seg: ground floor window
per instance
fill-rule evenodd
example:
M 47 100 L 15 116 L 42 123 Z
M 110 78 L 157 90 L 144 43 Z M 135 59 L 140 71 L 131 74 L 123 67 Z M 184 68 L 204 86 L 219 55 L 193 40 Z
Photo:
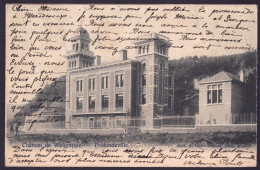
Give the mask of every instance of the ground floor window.
M 76 121 L 76 125 L 77 129 L 83 128 L 81 127 L 82 123 L 82 118 L 77 118 Z
M 108 118 L 102 118 L 102 128 L 106 128 L 108 125 Z
M 89 118 L 89 128 L 92 129 L 94 128 L 94 118 Z
M 207 85 L 207 104 L 223 103 L 222 102 L 222 84 L 215 84 L 211 85 Z

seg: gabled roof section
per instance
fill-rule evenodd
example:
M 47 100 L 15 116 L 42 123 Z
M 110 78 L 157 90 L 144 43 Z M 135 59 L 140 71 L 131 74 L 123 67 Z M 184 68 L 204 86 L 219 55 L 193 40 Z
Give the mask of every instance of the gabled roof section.
M 240 81 L 239 77 L 233 74 L 223 71 L 220 72 L 208 78 L 203 79 L 198 83 L 201 84 L 215 82 L 231 81 L 237 81 L 241 82 Z

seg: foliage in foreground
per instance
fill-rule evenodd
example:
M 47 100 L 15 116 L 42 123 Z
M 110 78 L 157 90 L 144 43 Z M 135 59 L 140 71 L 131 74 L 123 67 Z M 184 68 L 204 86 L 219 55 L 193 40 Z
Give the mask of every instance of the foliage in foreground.
M 16 140 L 22 142 L 54 142 L 73 143 L 92 144 L 96 142 L 101 143 L 121 143 L 123 142 L 131 144 L 145 144 L 158 145 L 162 144 L 165 145 L 169 145 L 181 143 L 194 144 L 199 144 L 203 143 L 210 144 L 256 144 L 256 132 L 215 132 L 213 133 L 197 133 L 175 134 L 162 133 L 160 134 L 148 134 L 150 133 L 142 134 L 129 134 L 121 135 L 123 134 L 113 135 L 102 135 L 80 134 L 72 134 L 62 135 L 44 134 L 46 135 L 38 134 L 22 134 L 17 137 Z

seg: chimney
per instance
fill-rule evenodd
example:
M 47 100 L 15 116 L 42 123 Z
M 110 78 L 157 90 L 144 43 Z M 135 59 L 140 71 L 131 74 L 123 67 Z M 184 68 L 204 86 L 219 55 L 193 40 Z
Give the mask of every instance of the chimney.
M 95 55 L 95 65 L 98 65 L 96 66 L 101 65 L 101 56 L 97 55 L 96 57 Z
M 119 50 L 120 59 L 125 60 L 127 60 L 127 50 L 121 50 L 120 52 Z
M 245 70 L 241 70 L 240 73 L 240 80 L 241 82 L 245 82 Z

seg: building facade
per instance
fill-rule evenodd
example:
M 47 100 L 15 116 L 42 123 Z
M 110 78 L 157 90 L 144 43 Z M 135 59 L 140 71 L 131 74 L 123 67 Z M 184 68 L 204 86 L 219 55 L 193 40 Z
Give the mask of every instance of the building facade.
M 230 124 L 234 123 L 233 116 L 239 115 L 243 109 L 243 88 L 244 84 L 243 80 L 244 75 L 242 71 L 240 77 L 227 72 L 222 71 L 212 76 L 204 79 L 199 82 L 199 124 Z
M 141 119 L 145 121 L 141 124 L 147 128 L 153 128 L 153 118 L 156 116 L 173 115 L 173 107 L 174 79 L 172 69 L 169 69 L 168 60 L 168 49 L 171 45 L 167 37 L 153 33 L 138 38 L 139 40 L 134 42 L 136 53 L 135 60 L 129 59 L 126 50 L 120 51 L 120 61 L 106 64 L 101 62 L 101 56 L 96 56 L 90 50 L 90 44 L 91 40 L 89 34 L 84 28 L 79 27 L 71 39 L 71 46 L 72 50 L 68 52 L 66 56 L 68 64 L 66 79 L 66 128 L 77 129 L 92 129 L 119 128 L 126 127 L 129 119 Z

